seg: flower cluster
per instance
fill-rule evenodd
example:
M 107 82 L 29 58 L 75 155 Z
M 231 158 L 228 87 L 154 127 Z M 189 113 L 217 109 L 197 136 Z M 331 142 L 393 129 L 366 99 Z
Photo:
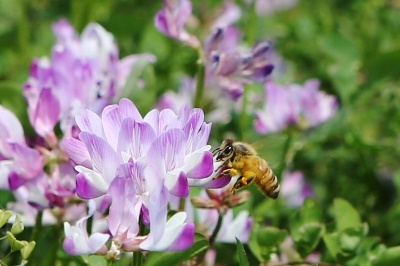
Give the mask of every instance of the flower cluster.
M 197 49 L 201 49 L 204 56 L 201 60 L 205 62 L 207 85 L 211 87 L 218 87 L 233 100 L 239 99 L 244 90 L 244 85 L 253 82 L 264 82 L 274 69 L 268 58 L 269 43 L 263 42 L 256 45 L 251 49 L 245 49 L 239 48 L 239 44 L 240 37 L 239 30 L 233 25 L 240 17 L 241 13 L 239 7 L 235 5 L 230 1 L 226 2 L 223 8 L 223 13 L 212 24 L 211 34 L 206 38 L 202 49 L 199 40 L 195 36 L 190 34 L 185 30 L 184 26 L 191 14 L 192 7 L 190 0 L 180 0 L 175 2 L 171 1 L 165 1 L 164 8 L 155 16 L 155 25 L 158 30 L 169 37 L 174 38 L 184 43 Z
M 267 134 L 277 132 L 284 129 L 290 125 L 297 125 L 301 128 L 306 128 L 315 126 L 331 118 L 335 113 L 338 107 L 337 99 L 333 96 L 330 96 L 319 90 L 319 80 L 307 80 L 303 86 L 294 84 L 286 85 L 280 85 L 270 81 L 265 84 L 265 92 L 266 98 L 264 108 L 256 112 L 255 129 L 262 134 Z
M 193 223 L 185 223 L 186 213 L 179 212 L 166 221 L 170 196 L 185 197 L 189 196 L 189 186 L 220 187 L 226 185 L 226 179 L 212 179 L 211 175 L 214 170 L 213 156 L 207 143 L 212 125 L 204 123 L 204 115 L 201 109 L 190 109 L 184 105 L 177 114 L 168 108 L 162 111 L 153 110 L 143 117 L 129 99 L 121 99 L 118 105 L 110 105 L 103 109 L 101 118 L 89 109 L 75 118 L 80 132 L 79 139 L 71 138 L 65 139 L 63 146 L 70 159 L 76 165 L 75 169 L 79 172 L 76 178 L 78 196 L 84 199 L 91 199 L 107 196 L 111 202 L 108 220 L 108 228 L 113 238 L 113 243 L 123 251 L 146 250 L 174 250 L 187 248 L 193 242 Z M 138 234 L 142 223 L 150 228 L 150 233 L 145 236 Z
M 30 122 L 37 135 L 26 139 L 21 123 L 13 113 L 0 105 L 0 188 L 10 190 L 14 193 L 16 203 L 10 203 L 8 207 L 23 214 L 25 223 L 30 225 L 34 223 L 38 211 L 43 211 L 43 223 L 53 223 L 61 221 L 76 221 L 85 214 L 86 204 L 77 203 L 75 177 L 76 173 L 60 145 L 60 139 L 55 133 L 55 127 L 59 123 L 63 137 L 74 136 L 78 133 L 74 118 L 75 114 L 87 108 L 100 112 L 104 106 L 110 103 L 114 97 L 118 96 L 127 78 L 131 68 L 138 59 L 143 58 L 153 62 L 155 57 L 149 54 L 137 55 L 132 55 L 120 61 L 118 57 L 118 48 L 112 35 L 97 24 L 88 24 L 80 37 L 66 20 L 61 20 L 53 25 L 53 31 L 57 39 L 52 54 L 51 58 L 34 59 L 31 66 L 29 80 L 23 85 L 24 93 L 28 106 L 28 114 Z
M 155 62 L 155 57 L 149 54 L 131 55 L 119 61 L 119 51 L 112 35 L 99 25 L 94 23 L 88 25 L 79 37 L 67 20 L 62 19 L 53 25 L 53 29 L 56 39 L 56 43 L 53 49 L 51 58 L 37 58 L 33 60 L 30 70 L 30 76 L 24 87 L 24 95 L 28 103 L 28 112 L 30 121 L 37 133 L 51 143 L 56 142 L 53 129 L 57 122 L 60 122 L 60 126 L 64 134 L 68 136 L 73 135 L 74 116 L 87 108 L 99 112 L 115 98 L 120 95 L 132 67 L 138 59 L 143 58 L 151 62 Z

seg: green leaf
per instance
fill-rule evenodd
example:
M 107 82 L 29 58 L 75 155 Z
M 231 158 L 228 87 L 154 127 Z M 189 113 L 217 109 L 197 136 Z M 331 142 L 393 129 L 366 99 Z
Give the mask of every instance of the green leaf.
M 236 238 L 237 250 L 239 258 L 239 265 L 242 266 L 249 266 L 249 264 L 243 244 L 242 244 L 238 238 Z
M 248 246 L 253 255 L 261 262 L 264 261 L 264 257 L 263 257 L 261 248 L 258 241 L 258 232 L 260 228 L 260 226 L 257 222 L 255 225 L 254 223 L 252 230 L 249 241 L 248 242 Z
M 287 231 L 278 229 L 279 228 L 271 227 L 263 227 L 265 228 L 260 228 L 257 235 L 257 239 L 259 244 L 264 247 L 275 247 L 279 246 L 279 244 L 283 242 L 283 241 L 286 237 L 288 233 Z
M 354 227 L 350 227 L 338 232 L 328 233 L 323 236 L 323 240 L 331 256 L 338 262 L 343 263 L 353 258 L 360 253 L 360 247 L 363 243 L 365 238 L 366 232 L 365 226 L 363 224 Z M 374 242 L 369 245 L 372 247 Z
M 292 231 L 292 236 L 297 249 L 302 258 L 304 258 L 311 253 L 312 253 L 318 244 L 321 238 L 325 232 L 325 225 L 320 223 L 308 223 L 301 226 L 294 231 Z
M 304 201 L 302 209 L 300 213 L 301 218 L 302 222 L 306 223 L 313 222 L 321 222 L 323 213 L 320 207 L 315 200 L 311 198 L 308 198 Z
M 145 261 L 145 266 L 153 266 L 174 265 L 178 265 L 185 261 L 186 261 L 194 257 L 207 250 L 208 246 L 208 240 L 204 236 L 200 234 L 195 234 L 195 240 L 192 246 L 188 249 L 183 251 L 175 252 L 151 252 L 147 257 Z
M 354 207 L 352 206 L 346 201 L 344 199 L 336 198 L 334 201 L 334 212 L 336 220 L 336 229 L 340 231 L 345 229 L 349 227 L 357 226 L 361 225 L 361 221 L 360 217 L 358 213 Z
M 261 262 L 268 261 L 271 253 L 276 251 L 278 247 L 284 240 L 289 233 L 285 230 L 281 230 L 277 228 L 273 227 L 262 227 L 257 222 L 253 227 L 248 245 L 253 255 Z
M 359 246 L 361 242 L 361 241 L 366 234 L 363 224 L 362 226 L 348 228 L 344 230 L 339 233 L 339 243 L 342 250 L 346 252 L 356 252 L 356 250 Z
M 391 266 L 400 265 L 400 246 L 396 246 L 387 249 L 381 253 L 379 257 L 375 260 L 373 261 L 372 265 L 375 266 Z
M 337 257 L 341 250 L 338 239 L 338 233 L 334 232 L 335 233 L 328 233 L 323 236 L 323 240 L 327 248 L 330 255 L 335 259 L 337 259 Z

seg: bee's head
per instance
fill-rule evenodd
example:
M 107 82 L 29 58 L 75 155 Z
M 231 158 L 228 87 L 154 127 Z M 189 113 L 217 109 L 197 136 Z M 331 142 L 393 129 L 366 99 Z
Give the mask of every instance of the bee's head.
M 231 139 L 227 139 L 223 141 L 220 147 L 215 150 L 214 153 L 215 154 L 217 155 L 216 160 L 217 161 L 228 160 L 232 157 L 234 153 L 233 140 Z

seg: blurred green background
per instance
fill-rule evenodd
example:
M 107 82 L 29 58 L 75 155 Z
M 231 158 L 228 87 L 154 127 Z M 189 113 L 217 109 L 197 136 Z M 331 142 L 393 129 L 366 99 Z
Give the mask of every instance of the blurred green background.
M 322 81 L 321 89 L 338 97 L 341 106 L 335 118 L 320 127 L 303 133 L 291 165 L 291 169 L 304 171 L 306 179 L 314 186 L 316 200 L 323 206 L 330 206 L 334 197 L 341 197 L 349 201 L 361 214 L 363 221 L 369 222 L 371 235 L 379 235 L 388 246 L 400 244 L 400 196 L 400 18 L 400 1 L 370 0 L 352 0 L 300 1 L 295 7 L 255 18 L 254 27 L 246 27 L 255 14 L 244 0 L 237 3 L 242 7 L 243 15 L 239 24 L 245 41 L 273 40 L 278 52 L 285 60 L 287 72 L 279 79 L 291 83 L 301 83 L 310 78 L 317 78 Z M 70 1 L 42 0 L 0 0 L 0 104 L 12 109 L 23 122 L 27 132 L 31 132 L 27 121 L 26 106 L 21 93 L 21 87 L 28 77 L 30 63 L 33 57 L 49 56 L 55 40 L 50 25 L 61 18 L 67 18 L 80 32 L 88 22 L 98 22 L 114 35 L 120 47 L 120 57 L 134 53 L 149 52 L 155 54 L 158 60 L 153 69 L 153 77 L 142 92 L 148 98 L 145 105 L 139 106 L 143 113 L 148 110 L 161 94 L 168 89 L 176 89 L 183 74 L 194 76 L 196 69 L 196 52 L 162 35 L 153 26 L 154 15 L 162 6 L 162 1 L 120 0 L 74 0 Z M 193 13 L 197 18 L 195 32 L 203 39 L 207 33 L 210 11 L 223 1 L 194 1 Z M 265 215 L 284 221 L 279 211 L 273 211 Z M 266 137 L 256 135 L 249 125 L 253 140 Z M 228 130 L 235 130 L 233 123 L 226 126 Z

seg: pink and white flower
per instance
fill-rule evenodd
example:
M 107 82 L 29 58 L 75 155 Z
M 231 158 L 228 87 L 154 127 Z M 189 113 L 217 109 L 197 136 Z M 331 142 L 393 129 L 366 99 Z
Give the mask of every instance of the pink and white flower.
M 307 80 L 303 86 L 295 84 L 285 85 L 281 85 L 271 81 L 265 83 L 265 92 L 266 98 L 264 107 L 256 112 L 256 119 L 254 123 L 256 131 L 262 134 L 269 134 L 283 130 L 291 125 L 296 125 L 303 128 L 313 127 L 328 120 L 334 116 L 338 108 L 337 99 L 333 96 L 327 95 L 325 92 L 319 91 L 319 81 L 315 80 Z
M 162 169 L 165 185 L 172 194 L 181 197 L 186 197 L 189 192 L 189 185 L 200 186 L 206 183 L 201 182 L 213 172 L 213 158 L 210 150 L 211 146 L 207 145 L 211 124 L 204 123 L 204 115 L 201 109 L 190 110 L 187 106 L 183 106 L 177 114 L 170 109 L 166 109 L 161 111 L 153 110 L 143 117 L 132 102 L 127 99 L 122 99 L 118 105 L 111 105 L 106 107 L 103 112 L 101 118 L 94 113 L 88 110 L 83 114 L 77 116 L 76 121 L 80 130 L 79 139 L 67 138 L 63 145 L 70 159 L 77 165 L 75 169 L 79 172 L 77 176 L 77 192 L 80 197 L 87 199 L 106 194 L 109 186 L 115 177 L 119 166 L 130 161 L 135 162 L 144 162 L 151 167 Z

